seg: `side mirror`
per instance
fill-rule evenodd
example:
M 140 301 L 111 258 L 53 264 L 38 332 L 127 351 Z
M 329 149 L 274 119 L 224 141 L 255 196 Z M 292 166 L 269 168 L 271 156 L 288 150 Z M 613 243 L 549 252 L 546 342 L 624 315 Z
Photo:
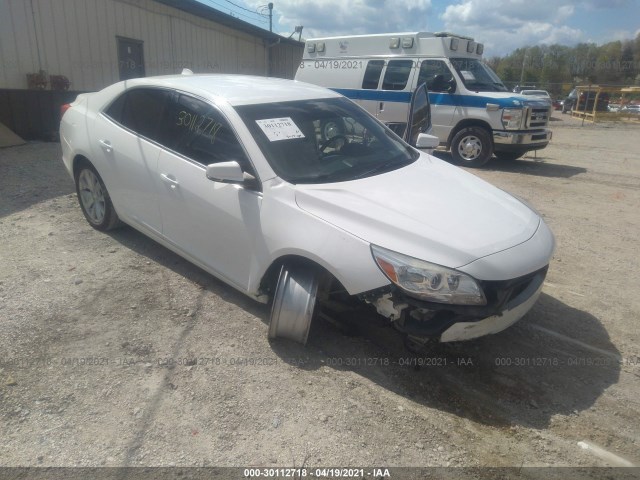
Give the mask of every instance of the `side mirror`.
M 439 143 L 438 137 L 431 135 L 423 133 L 419 133 L 417 137 L 416 143 L 415 147 L 419 149 L 427 149 L 432 150 L 438 147 Z
M 206 167 L 206 177 L 210 180 L 217 182 L 226 183 L 242 184 L 247 180 L 255 178 L 253 176 L 245 173 L 242 169 L 237 161 L 229 161 L 227 162 L 223 162 L 211 164 Z

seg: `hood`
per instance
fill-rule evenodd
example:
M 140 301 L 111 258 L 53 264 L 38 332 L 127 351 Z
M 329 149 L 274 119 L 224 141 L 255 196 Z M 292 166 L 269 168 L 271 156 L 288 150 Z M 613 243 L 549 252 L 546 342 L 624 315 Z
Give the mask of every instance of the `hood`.
M 414 257 L 452 268 L 463 266 L 478 259 L 523 243 L 532 237 L 540 222 L 538 215 L 512 196 L 465 171 L 423 153 L 418 160 L 409 166 L 383 174 L 347 182 L 319 185 L 296 185 L 296 202 L 300 208 L 317 217 L 370 243 Z
M 485 108 L 488 103 L 495 104 L 502 108 L 512 108 L 525 107 L 540 108 L 549 106 L 549 102 L 538 98 L 529 97 L 509 92 L 489 92 L 469 93 L 461 95 L 453 95 L 442 93 L 437 93 L 429 92 L 429 98 L 432 104 L 456 106 L 457 105 L 466 107 Z
M 519 106 L 540 107 L 548 106 L 552 100 L 539 97 L 521 95 L 509 92 L 483 92 L 483 95 L 489 99 L 493 98 L 501 107 L 515 107 Z

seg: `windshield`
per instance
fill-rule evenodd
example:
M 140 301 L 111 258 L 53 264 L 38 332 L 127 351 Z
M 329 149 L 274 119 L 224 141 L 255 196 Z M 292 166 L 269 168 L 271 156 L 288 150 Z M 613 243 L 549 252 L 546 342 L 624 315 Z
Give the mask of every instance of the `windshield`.
M 499 78 L 489 67 L 477 59 L 463 58 L 452 58 L 451 61 L 458 74 L 462 80 L 466 88 L 473 91 L 495 91 L 504 92 L 508 91 Z
M 346 181 L 387 172 L 407 165 L 417 159 L 419 154 L 388 129 L 351 101 L 344 98 L 330 98 L 239 106 L 235 108 L 252 134 L 265 157 L 278 176 L 291 183 L 325 183 Z
M 536 96 L 549 97 L 549 95 L 546 91 L 538 90 L 524 90 L 520 92 L 523 95 Z

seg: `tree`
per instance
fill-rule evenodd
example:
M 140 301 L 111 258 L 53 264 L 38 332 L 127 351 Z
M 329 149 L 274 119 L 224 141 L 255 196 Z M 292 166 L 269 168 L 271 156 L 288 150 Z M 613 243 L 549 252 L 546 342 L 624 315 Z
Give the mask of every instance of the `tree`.
M 488 62 L 505 84 L 512 86 L 520 83 L 533 84 L 546 89 L 555 96 L 566 94 L 572 85 L 594 83 L 619 85 L 637 82 L 640 77 L 640 32 L 634 39 L 610 42 L 600 46 L 593 43 L 581 43 L 573 47 L 555 44 L 521 47 L 504 57 L 492 57 Z

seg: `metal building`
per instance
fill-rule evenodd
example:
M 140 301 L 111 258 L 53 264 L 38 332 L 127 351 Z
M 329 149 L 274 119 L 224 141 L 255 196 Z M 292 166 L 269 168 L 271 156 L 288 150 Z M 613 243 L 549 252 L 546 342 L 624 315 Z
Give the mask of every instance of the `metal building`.
M 94 91 L 120 80 L 134 77 L 178 73 L 186 66 L 195 72 L 238 73 L 293 78 L 302 56 L 304 43 L 275 34 L 223 13 L 195 0 L 0 0 L 0 121 L 27 138 L 41 126 L 33 125 L 33 118 L 15 118 L 26 113 L 20 105 L 37 103 L 46 117 L 49 107 L 39 105 L 49 97 L 69 97 L 73 92 Z M 44 92 L 59 92 L 55 96 Z

